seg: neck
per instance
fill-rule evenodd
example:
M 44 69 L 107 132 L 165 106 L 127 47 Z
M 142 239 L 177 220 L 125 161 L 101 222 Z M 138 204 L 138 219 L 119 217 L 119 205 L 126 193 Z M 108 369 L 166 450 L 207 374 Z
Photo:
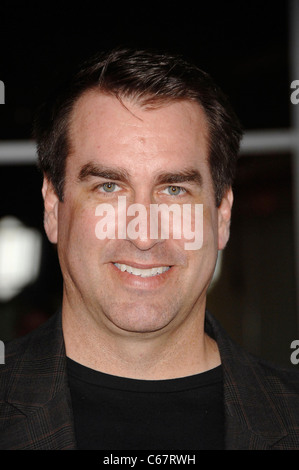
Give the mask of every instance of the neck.
M 191 316 L 180 325 L 175 328 L 166 328 L 162 330 L 148 333 L 137 333 L 127 332 L 113 328 L 109 329 L 106 325 L 101 325 L 89 314 L 82 315 L 82 310 L 75 311 L 64 304 L 62 313 L 63 325 L 63 331 L 67 356 L 85 366 L 109 374 L 136 379 L 151 380 L 159 380 L 177 378 L 200 373 L 220 365 L 220 358 L 217 344 L 204 331 L 204 309 L 196 315 Z

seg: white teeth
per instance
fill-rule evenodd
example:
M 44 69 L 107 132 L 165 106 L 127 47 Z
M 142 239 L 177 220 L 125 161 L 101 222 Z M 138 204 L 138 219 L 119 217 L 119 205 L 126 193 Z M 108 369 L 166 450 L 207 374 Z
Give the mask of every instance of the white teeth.
M 131 266 L 123 264 L 115 263 L 114 264 L 115 266 L 123 272 L 126 271 L 134 275 L 144 277 L 150 277 L 154 276 L 158 274 L 162 274 L 162 273 L 167 271 L 170 267 L 168 266 L 164 266 L 146 269 L 143 269 L 135 268 Z

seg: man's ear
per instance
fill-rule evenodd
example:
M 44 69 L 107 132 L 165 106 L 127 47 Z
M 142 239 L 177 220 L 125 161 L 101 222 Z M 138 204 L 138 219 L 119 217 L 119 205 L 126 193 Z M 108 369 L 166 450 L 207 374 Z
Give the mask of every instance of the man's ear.
M 53 185 L 45 175 L 44 177 L 42 189 L 42 193 L 44 201 L 44 227 L 47 235 L 50 242 L 57 243 L 58 227 L 58 209 L 59 199 L 53 186 Z
M 230 233 L 230 228 L 231 214 L 233 202 L 233 193 L 230 187 L 226 192 L 224 196 L 218 209 L 218 249 L 220 250 L 224 249 L 229 239 Z

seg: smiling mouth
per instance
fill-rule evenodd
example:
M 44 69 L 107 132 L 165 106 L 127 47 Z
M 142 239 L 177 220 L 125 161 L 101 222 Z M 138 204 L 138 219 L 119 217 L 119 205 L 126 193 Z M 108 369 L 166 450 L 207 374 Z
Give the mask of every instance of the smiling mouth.
M 145 278 L 148 277 L 153 277 L 162 274 L 170 269 L 171 266 L 162 266 L 144 269 L 136 268 L 129 265 L 116 263 L 112 263 L 122 272 L 127 272 L 133 275 L 138 276 Z

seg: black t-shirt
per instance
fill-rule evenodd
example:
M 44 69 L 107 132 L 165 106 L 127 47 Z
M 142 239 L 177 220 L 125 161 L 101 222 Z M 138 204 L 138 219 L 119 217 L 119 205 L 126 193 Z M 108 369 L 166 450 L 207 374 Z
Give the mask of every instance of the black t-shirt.
M 68 372 L 75 423 L 75 430 L 78 449 L 95 450 L 207 450 L 224 448 L 224 424 L 222 374 L 221 366 L 199 374 L 181 378 L 166 380 L 137 380 L 115 376 L 99 372 L 81 365 L 68 358 Z

